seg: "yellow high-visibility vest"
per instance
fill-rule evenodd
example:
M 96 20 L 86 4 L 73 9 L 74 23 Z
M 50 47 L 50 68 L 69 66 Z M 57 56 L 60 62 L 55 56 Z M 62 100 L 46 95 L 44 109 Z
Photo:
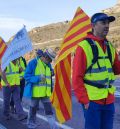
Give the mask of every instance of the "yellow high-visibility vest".
M 94 41 L 96 44 L 98 48 L 98 54 L 99 52 L 98 56 L 103 58 L 99 59 L 98 58 L 98 62 L 100 66 L 100 70 L 97 64 L 97 62 L 94 64 L 91 71 L 86 73 L 84 77 L 84 80 L 86 80 L 90 81 L 94 83 L 97 83 L 105 85 L 111 85 L 111 87 L 109 88 L 98 88 L 96 87 L 85 83 L 85 85 L 89 99 L 90 100 L 97 100 L 105 98 L 107 98 L 108 94 L 109 93 L 114 94 L 115 90 L 115 87 L 111 84 L 114 82 L 115 78 L 115 76 L 112 69 L 112 66 L 114 62 L 115 56 L 115 50 L 110 42 L 109 44 L 112 56 L 112 65 L 110 62 L 109 58 L 105 58 L 109 56 L 108 55 L 107 51 L 104 53 L 98 42 Z M 90 44 L 85 40 L 84 40 L 78 44 L 80 45 L 78 46 L 82 47 L 86 55 L 87 63 L 87 68 L 92 64 L 93 54 Z
M 47 78 L 46 79 L 45 83 L 41 82 L 40 82 L 37 84 L 33 84 L 32 98 L 33 97 L 43 97 L 47 96 L 47 97 L 51 96 L 51 72 L 49 67 L 39 59 L 37 59 L 37 65 L 35 71 L 35 76 L 39 76 L 43 75 Z
M 19 85 L 20 85 L 20 80 L 19 69 L 18 65 L 15 65 L 11 62 L 10 62 L 6 69 L 6 76 L 7 80 L 10 85 L 10 86 Z M 1 78 L 1 84 L 2 86 L 6 86 L 6 84 Z

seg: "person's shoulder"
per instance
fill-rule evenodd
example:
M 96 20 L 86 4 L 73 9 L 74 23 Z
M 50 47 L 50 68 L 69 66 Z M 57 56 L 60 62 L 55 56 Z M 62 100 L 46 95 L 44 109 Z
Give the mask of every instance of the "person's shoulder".
M 31 60 L 28 62 L 28 65 L 36 64 L 37 63 L 37 59 L 35 58 Z
M 85 38 L 81 40 L 78 45 L 81 46 L 83 46 L 89 44 L 87 39 Z
M 19 58 L 24 61 L 26 61 L 26 59 L 22 56 Z

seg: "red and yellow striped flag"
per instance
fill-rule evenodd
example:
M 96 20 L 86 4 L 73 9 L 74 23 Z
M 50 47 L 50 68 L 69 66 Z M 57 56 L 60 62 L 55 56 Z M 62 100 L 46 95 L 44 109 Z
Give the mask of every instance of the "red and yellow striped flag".
M 7 47 L 7 46 L 2 38 L 0 36 L 0 63 L 1 65 L 1 60 L 4 53 Z
M 0 75 L 1 73 L 1 63 L 2 57 L 7 47 L 7 46 L 2 38 L 0 36 Z M 2 86 L 1 85 L 1 79 L 0 82 L 0 90 Z
M 55 107 L 56 115 L 58 119 L 59 122 L 62 123 L 68 120 L 72 117 L 72 110 L 71 93 L 71 53 L 76 47 L 79 42 L 86 36 L 87 32 L 91 30 L 90 19 L 80 7 L 77 10 L 73 19 L 71 22 L 70 27 L 67 32 L 63 40 L 63 42 L 61 46 L 60 52 L 58 56 L 54 70 L 55 72 L 55 83 L 53 93 L 51 97 L 51 101 L 54 107 Z

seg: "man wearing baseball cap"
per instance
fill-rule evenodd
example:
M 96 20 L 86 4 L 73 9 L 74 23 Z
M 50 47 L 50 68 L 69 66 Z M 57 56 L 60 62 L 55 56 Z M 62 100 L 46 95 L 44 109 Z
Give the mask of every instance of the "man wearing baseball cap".
M 77 47 L 76 52 L 73 63 L 73 72 L 72 79 L 74 91 L 77 98 L 79 102 L 83 105 L 85 120 L 85 129 L 113 129 L 113 120 L 115 111 L 114 107 L 114 103 L 115 97 L 114 98 L 115 88 L 113 84 L 113 83 L 115 79 L 115 75 L 120 74 L 120 62 L 118 59 L 119 55 L 117 55 L 116 51 L 112 44 L 108 41 L 106 37 L 109 31 L 109 24 L 114 21 L 115 21 L 115 17 L 113 16 L 108 16 L 107 14 L 103 13 L 95 13 L 91 18 L 91 20 L 92 32 L 89 32 L 85 38 L 79 43 Z

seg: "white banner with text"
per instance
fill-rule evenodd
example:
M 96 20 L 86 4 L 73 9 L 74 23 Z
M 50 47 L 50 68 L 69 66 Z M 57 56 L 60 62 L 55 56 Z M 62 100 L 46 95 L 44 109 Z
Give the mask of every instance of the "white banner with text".
M 27 31 L 25 27 L 23 27 L 15 36 L 14 38 L 8 46 L 7 49 L 4 54 L 2 58 L 2 63 L 1 65 L 2 71 L 8 66 L 11 61 L 16 59 L 20 57 L 21 56 L 22 56 L 28 52 L 32 51 L 33 50 L 32 43 L 28 35 Z

